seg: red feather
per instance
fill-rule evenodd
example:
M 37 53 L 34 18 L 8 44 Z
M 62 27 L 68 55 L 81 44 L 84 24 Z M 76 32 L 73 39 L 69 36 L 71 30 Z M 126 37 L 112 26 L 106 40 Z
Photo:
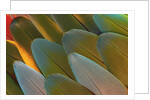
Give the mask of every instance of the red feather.
M 10 25 L 12 21 L 13 20 L 9 14 L 6 14 L 6 40 L 13 40 L 13 38 L 11 34 L 10 27 Z

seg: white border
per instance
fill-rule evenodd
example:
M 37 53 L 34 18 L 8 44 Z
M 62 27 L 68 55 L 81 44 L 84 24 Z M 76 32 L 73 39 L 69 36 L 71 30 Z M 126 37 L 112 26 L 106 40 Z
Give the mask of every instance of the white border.
M 11 0 L 0 0 L 0 10 L 10 10 L 11 6 Z
M 1 98 L 4 99 L 41 99 L 52 99 L 50 100 L 59 99 L 66 99 L 64 100 L 71 99 L 108 99 L 134 99 L 134 22 L 135 18 L 134 15 L 134 11 L 71 11 L 67 10 L 69 11 L 2 11 L 1 14 L 1 34 L 2 32 L 0 39 L 1 39 L 0 44 L 1 42 L 1 47 L 3 47 L 4 48 L 0 48 L 1 50 L 1 73 L 0 71 L 1 77 Z M 91 96 L 87 95 L 6 95 L 6 58 L 6 21 L 6 14 L 73 14 L 71 13 L 76 14 L 128 14 L 128 51 L 128 83 L 129 81 L 128 90 L 128 95 L 89 95 Z
M 149 79 L 148 81 L 149 76 L 148 76 L 149 74 L 148 69 L 149 71 L 148 50 L 148 27 L 148 1 L 125 1 L 120 0 L 120 1 L 78 1 L 36 1 L 38 2 L 30 1 L 12 1 L 11 6 L 12 4 L 12 10 L 44 10 L 42 11 L 49 10 L 91 10 L 106 10 L 118 11 L 116 10 L 125 11 L 125 10 L 127 11 L 134 10 L 135 12 L 135 54 L 135 76 L 135 92 L 138 93 L 149 93 Z M 143 74 L 138 74 L 141 73 Z

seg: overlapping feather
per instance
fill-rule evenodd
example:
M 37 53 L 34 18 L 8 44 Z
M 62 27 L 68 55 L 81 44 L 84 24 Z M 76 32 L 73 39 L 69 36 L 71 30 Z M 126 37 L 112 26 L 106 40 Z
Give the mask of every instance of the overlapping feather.
M 43 95 L 47 94 L 56 95 L 90 95 L 94 94 L 105 95 L 127 95 L 128 91 L 126 87 L 128 87 L 128 21 L 128 16 L 124 14 L 94 14 L 96 15 L 88 14 L 42 14 L 44 15 L 34 14 L 27 15 L 25 14 L 17 15 L 13 15 L 8 16 L 7 31 L 8 36 L 7 37 L 7 52 L 6 59 L 7 57 L 7 89 L 6 94 L 9 95 L 17 94 L 19 95 L 23 94 L 34 95 Z M 13 88 L 11 87 L 11 83 L 15 87 Z M 10 25 L 11 34 L 9 30 L 9 25 Z M 14 71 L 12 64 L 14 62 Z M 25 16 L 23 17 L 17 17 L 19 16 Z M 21 60 L 19 61 L 15 61 L 13 60 Z M 13 37 L 9 36 L 12 34 Z M 14 20 L 11 22 L 12 18 Z

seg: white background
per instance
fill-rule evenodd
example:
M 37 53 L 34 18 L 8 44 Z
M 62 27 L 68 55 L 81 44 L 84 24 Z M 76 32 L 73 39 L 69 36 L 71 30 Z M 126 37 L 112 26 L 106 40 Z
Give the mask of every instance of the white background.
M 138 93 L 148 93 L 148 1 L 85 1 L 44 1 L 45 2 L 40 1 L 36 2 L 32 1 L 28 2 L 22 1 L 14 1 L 11 3 L 12 5 L 11 9 L 14 10 L 50 10 L 54 11 L 61 10 L 95 10 L 99 11 L 104 10 L 126 10 L 126 11 L 131 10 L 135 11 L 135 52 L 135 67 L 136 65 L 135 72 L 135 76 L 136 74 L 135 81 L 135 92 Z
M 136 53 L 135 59 L 136 57 L 135 63 L 136 67 L 135 74 L 136 75 L 135 80 L 135 92 L 138 93 L 147 93 L 149 92 L 148 85 L 148 62 L 148 39 L 148 25 L 147 27 L 148 21 L 148 15 L 147 10 L 148 12 L 148 6 L 147 1 L 106 1 L 97 2 L 99 1 L 92 1 L 94 2 L 86 1 L 88 2 L 78 1 L 78 3 L 77 3 L 70 1 L 71 2 L 65 1 L 47 2 L 39 2 L 41 1 L 35 2 L 22 2 L 15 1 L 11 2 L 11 9 L 14 10 L 69 10 L 111 10 L 134 10 L 136 15 L 135 22 L 136 25 L 135 30 L 136 34 L 135 39 L 136 44 L 135 47 L 136 50 L 135 55 Z M 9 0 L 0 0 L 0 9 L 3 10 L 9 10 L 10 6 L 8 3 Z M 149 100 L 150 98 L 148 94 L 136 94 L 135 96 L 136 100 Z M 3 4 L 1 3 L 2 1 L 3 3 Z M 7 2 L 7 6 L 6 4 Z
M 0 0 L 0 10 L 10 10 L 10 0 Z

